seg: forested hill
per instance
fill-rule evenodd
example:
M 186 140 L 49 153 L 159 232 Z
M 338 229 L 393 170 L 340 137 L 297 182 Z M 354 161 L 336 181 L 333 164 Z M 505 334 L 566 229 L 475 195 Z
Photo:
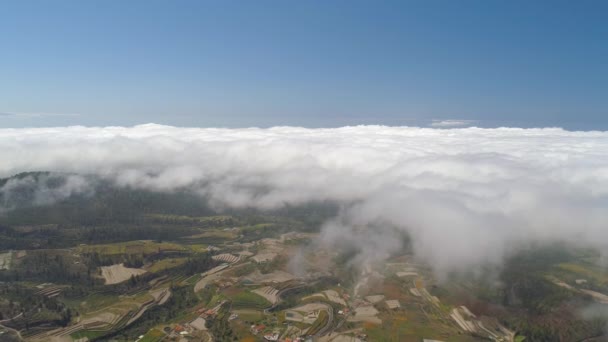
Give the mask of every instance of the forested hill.
M 21 173 L 10 178 L 0 179 L 0 207 L 4 212 L 0 219 L 0 223 L 11 224 L 45 224 L 52 223 L 59 224 L 86 225 L 121 222 L 126 223 L 138 221 L 143 215 L 150 213 L 169 213 L 178 215 L 201 216 L 212 215 L 216 213 L 209 208 L 204 198 L 186 191 L 170 193 L 164 193 L 116 186 L 109 182 L 90 175 L 84 176 L 43 172 Z
M 334 203 L 311 203 L 296 207 L 287 205 L 271 211 L 260 211 L 253 208 L 228 209 L 214 210 L 205 198 L 188 190 L 169 192 L 162 192 L 116 186 L 113 182 L 89 175 L 79 175 L 43 172 L 30 172 L 0 180 L 0 249 L 56 248 L 73 245 L 81 242 L 124 241 L 132 239 L 159 239 L 189 234 L 192 227 L 204 228 L 206 224 L 218 225 L 208 217 L 216 216 L 230 219 L 220 224 L 227 227 L 242 224 L 253 224 L 277 220 L 284 222 L 297 222 L 301 229 L 314 230 L 329 218 L 336 215 L 339 207 Z

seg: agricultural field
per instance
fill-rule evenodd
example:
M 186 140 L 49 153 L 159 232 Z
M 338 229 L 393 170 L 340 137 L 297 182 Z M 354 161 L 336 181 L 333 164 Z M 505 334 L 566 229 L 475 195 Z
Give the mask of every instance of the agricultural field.
M 147 210 L 138 217 L 125 216 L 126 223 L 113 226 L 96 226 L 86 219 L 89 225 L 47 224 L 19 224 L 16 229 L 27 236 L 26 242 L 18 241 L 0 255 L 0 310 L 8 327 L 19 331 L 24 341 L 156 341 L 248 341 L 313 339 L 320 341 L 418 341 L 425 339 L 462 342 L 497 340 L 508 342 L 578 340 L 601 331 L 604 322 L 554 321 L 554 313 L 573 305 L 599 304 L 608 298 L 608 275 L 597 261 L 598 255 L 585 251 L 565 251 L 559 248 L 522 253 L 498 274 L 490 272 L 438 280 L 433 270 L 406 250 L 392 255 L 383 263 L 362 267 L 356 264 L 356 251 L 329 249 L 318 243 L 319 234 L 294 218 L 268 215 L 205 215 L 206 208 L 190 215 Z M 526 324 L 532 321 L 546 324 L 540 333 Z M 503 286 L 513 289 L 515 301 Z M 14 219 L 32 220 L 24 215 Z
M 233 216 L 225 215 L 205 216 L 195 217 L 182 215 L 160 214 L 148 214 L 144 216 L 146 219 L 154 222 L 187 224 L 191 225 L 195 225 L 203 227 L 232 227 L 239 224 L 239 220 Z
M 14 252 L 10 251 L 5 253 L 0 253 L 0 270 L 9 270 L 11 266 L 12 263 L 13 253 Z
M 179 258 L 168 258 L 159 260 L 154 262 L 148 266 L 145 267 L 145 270 L 149 272 L 156 273 L 161 271 L 179 266 L 183 264 L 187 261 L 187 258 L 183 257 Z
M 213 229 L 206 235 L 199 235 L 197 239 L 231 237 L 223 242 L 188 244 L 183 240 L 160 242 L 148 240 L 81 246 L 58 255 L 84 255 L 95 253 L 105 256 L 123 255 L 132 263 L 135 256 L 144 256 L 141 268 L 127 267 L 123 263 L 98 267 L 107 280 L 104 284 L 107 290 L 83 295 L 77 299 L 57 297 L 77 314 L 78 319 L 72 318 L 69 328 L 58 328 L 49 332 L 33 334 L 29 339 L 38 340 L 52 336 L 65 336 L 64 331 L 73 339 L 103 340 L 107 336 L 127 336 L 144 341 L 162 341 L 167 338 L 187 333 L 195 340 L 205 340 L 214 335 L 226 334 L 256 341 L 275 334 L 292 339 L 302 336 L 326 337 L 330 340 L 345 338 L 374 341 L 419 341 L 421 337 L 442 341 L 478 342 L 498 333 L 486 333 L 479 322 L 498 322 L 486 313 L 468 318 L 455 317 L 454 312 L 470 313 L 455 290 L 461 287 L 436 287 L 432 271 L 424 265 L 411 261 L 408 256 L 399 256 L 374 272 L 364 269 L 360 278 L 352 282 L 343 281 L 327 272 L 338 264 L 323 262 L 315 265 L 312 260 L 336 260 L 329 251 L 314 251 L 303 259 L 307 261 L 307 273 L 304 277 L 289 272 L 289 264 L 281 259 L 292 248 L 296 234 L 277 235 L 275 239 L 266 237 L 255 243 L 247 241 L 235 244 L 232 239 L 239 239 L 234 230 L 227 231 Z M 585 277 L 589 282 L 572 286 L 583 295 L 589 284 L 601 284 L 603 274 L 584 262 L 556 263 L 546 271 L 568 282 Z M 183 274 L 195 256 L 207 255 L 208 267 L 187 275 Z M 524 337 L 499 324 L 496 329 L 504 341 L 515 341 Z M 277 262 L 258 262 L 253 256 L 261 253 L 275 253 Z M 188 325 L 198 317 L 206 321 L 204 331 Z M 49 312 L 48 319 L 61 319 L 60 315 Z M 173 300 L 174 296 L 189 298 L 186 302 Z M 462 320 L 469 320 L 471 325 L 462 325 Z M 157 322 L 156 316 L 166 318 Z M 271 225 L 262 225 L 260 230 Z M 240 258 L 227 258 L 236 255 Z
M 131 277 L 140 275 L 146 273 L 146 270 L 134 268 L 130 268 L 126 267 L 122 264 L 118 264 L 109 266 L 101 266 L 101 274 L 105 281 L 105 284 L 109 285 L 113 284 L 117 284 L 125 281 L 131 279 Z
M 575 283 L 577 279 L 583 279 L 594 284 L 599 287 L 608 289 L 608 270 L 600 266 L 582 262 L 571 262 L 567 263 L 561 263 L 557 265 L 558 272 L 568 280 Z
M 153 329 L 146 333 L 140 340 L 139 338 L 139 342 L 157 342 L 162 340 L 166 335 L 165 333 L 157 329 Z
M 143 240 L 139 241 L 132 241 L 119 243 L 95 245 L 81 245 L 75 250 L 79 253 L 97 253 L 107 255 L 130 255 L 135 254 L 140 255 L 171 251 L 186 251 L 187 248 L 177 243 L 165 242 L 161 242 L 161 243 L 149 240 Z
M 207 230 L 203 232 L 182 238 L 184 242 L 191 243 L 197 243 L 201 242 L 211 244 L 220 243 L 231 240 L 236 240 L 239 236 L 239 232 L 232 230 Z
M 232 307 L 235 309 L 253 309 L 262 310 L 271 306 L 271 303 L 266 299 L 260 295 L 254 293 L 246 290 L 237 292 L 234 296 L 229 297 L 232 302 Z

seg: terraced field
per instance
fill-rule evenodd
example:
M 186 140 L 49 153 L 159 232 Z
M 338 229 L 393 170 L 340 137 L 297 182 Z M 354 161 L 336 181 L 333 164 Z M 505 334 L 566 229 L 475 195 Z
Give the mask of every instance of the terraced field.
M 161 243 L 150 240 L 141 240 L 137 241 L 133 241 L 109 244 L 89 245 L 82 245 L 76 248 L 78 253 L 96 253 L 108 255 L 132 255 L 151 254 L 166 251 L 187 251 L 188 249 L 180 244 L 167 242 L 161 242 Z
M 232 307 L 235 309 L 247 309 L 245 308 L 253 309 L 262 310 L 271 306 L 271 303 L 263 297 L 259 295 L 252 292 L 246 291 L 242 291 L 231 297 L 232 301 Z
M 277 303 L 279 299 L 278 296 L 279 290 L 269 286 L 267 286 L 251 291 L 263 297 L 271 303 L 273 304 Z

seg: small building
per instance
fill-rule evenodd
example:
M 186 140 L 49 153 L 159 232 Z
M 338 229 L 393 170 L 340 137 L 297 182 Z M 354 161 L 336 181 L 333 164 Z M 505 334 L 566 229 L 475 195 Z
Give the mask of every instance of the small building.
M 266 329 L 265 325 L 252 325 L 250 330 L 255 336 Z
M 386 300 L 385 302 L 388 308 L 391 309 L 396 309 L 400 308 L 400 304 L 398 300 Z
M 264 337 L 265 340 L 270 341 L 278 341 L 279 337 L 279 335 L 278 333 L 274 333 L 272 334 L 266 334 Z

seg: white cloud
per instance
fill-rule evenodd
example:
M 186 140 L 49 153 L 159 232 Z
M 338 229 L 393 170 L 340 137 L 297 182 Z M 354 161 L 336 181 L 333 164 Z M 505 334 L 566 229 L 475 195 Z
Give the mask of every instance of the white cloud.
M 475 120 L 455 120 L 451 119 L 449 120 L 432 120 L 430 126 L 436 128 L 448 128 L 459 127 L 470 126 L 478 122 Z
M 288 203 L 297 204 L 312 200 L 348 201 L 354 204 L 344 209 L 339 218 L 328 223 L 323 233 L 327 243 L 337 242 L 345 236 L 358 242 L 371 255 L 384 255 L 377 251 L 395 249 L 395 229 L 410 232 L 418 255 L 430 261 L 438 270 L 450 270 L 488 262 L 498 262 L 518 244 L 528 241 L 570 240 L 604 249 L 608 243 L 608 132 L 569 132 L 561 129 L 469 128 L 446 130 L 427 128 L 368 126 L 346 127 L 334 129 L 309 129 L 290 127 L 259 129 L 178 128 L 151 124 L 132 127 L 0 129 L 0 175 L 5 176 L 28 170 L 41 170 L 97 174 L 115 180 L 117 184 L 169 191 L 186 187 L 211 197 L 214 202 L 234 206 L 276 207 Z M 359 227 L 374 223 L 373 234 L 361 233 Z
M 94 187 L 85 177 L 78 175 L 68 175 L 64 177 L 59 177 L 42 174 L 36 178 L 31 175 L 23 177 L 9 179 L 0 189 L 0 213 L 12 210 L 22 202 L 39 206 L 48 205 L 70 197 L 71 195 L 78 194 L 92 195 L 94 192 Z M 32 191 L 31 196 L 25 196 L 30 191 Z M 54 186 L 49 185 L 54 182 Z

